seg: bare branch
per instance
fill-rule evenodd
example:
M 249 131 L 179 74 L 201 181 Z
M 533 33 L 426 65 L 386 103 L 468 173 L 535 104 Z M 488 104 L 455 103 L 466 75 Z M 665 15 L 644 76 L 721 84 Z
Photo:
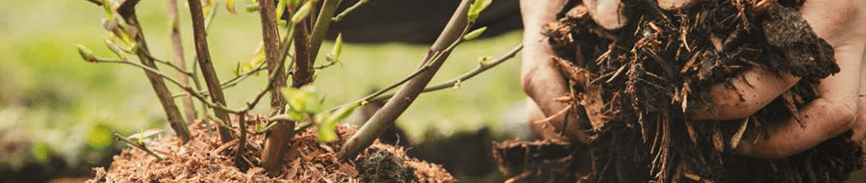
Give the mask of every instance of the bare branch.
M 281 112 L 286 103 L 280 92 L 280 88 L 286 87 L 286 72 L 284 68 L 280 67 L 283 64 L 280 64 L 282 56 L 280 54 L 280 39 L 276 19 L 275 6 L 273 1 L 259 1 L 263 40 L 266 58 L 268 65 L 268 73 L 275 73 L 274 77 L 269 77 L 269 86 L 268 86 L 271 98 L 271 112 Z
M 200 0 L 188 0 L 190 12 L 192 18 L 196 53 L 200 68 L 209 92 L 211 95 L 212 102 L 221 105 L 225 105 L 225 101 L 222 89 L 219 80 L 212 64 L 212 60 L 210 56 L 205 28 L 205 24 L 202 9 L 202 5 Z M 231 134 L 229 134 L 229 129 L 222 127 L 219 130 L 220 137 L 222 142 L 225 143 L 231 140 Z M 213 111 L 218 118 L 224 121 L 228 121 L 228 115 L 225 110 L 217 108 Z
M 362 5 L 368 2 L 370 0 L 360 0 L 336 16 L 332 18 L 333 23 L 334 22 L 338 22 L 342 20 L 347 14 L 353 11 Z
M 473 0 L 463 0 L 455 12 L 435 43 L 431 46 L 427 56 L 422 63 L 422 67 L 429 65 L 429 69 L 406 83 L 397 94 L 386 103 L 383 108 L 374 114 L 341 148 L 337 155 L 342 158 L 354 158 L 359 152 L 367 147 L 380 135 L 389 127 L 393 125 L 395 119 L 405 111 L 423 89 L 429 82 L 444 62 L 445 58 L 450 54 L 450 50 L 460 42 L 462 37 L 467 31 L 469 26 L 466 18 L 469 4 Z
M 285 58 L 288 47 L 291 41 L 289 37 L 294 36 L 296 29 L 294 24 L 290 25 L 290 30 L 285 37 L 282 46 L 280 43 L 276 20 L 275 6 L 273 1 L 259 1 L 260 14 L 262 23 L 264 47 L 268 65 L 269 77 L 269 82 L 265 90 L 258 94 L 254 101 L 248 105 L 251 109 L 254 106 L 267 90 L 271 92 L 271 110 L 272 114 L 281 114 L 286 103 L 279 90 L 287 85 L 285 82 L 287 77 L 284 68 Z M 262 165 L 270 176 L 274 176 L 278 175 L 282 164 L 283 156 L 288 149 L 291 139 L 294 134 L 293 131 L 284 129 L 293 129 L 294 122 L 290 121 L 278 121 L 273 132 L 266 135 L 266 138 L 263 151 L 261 155 Z
M 151 72 L 145 72 L 145 73 L 153 88 L 166 114 L 168 122 L 179 137 L 181 137 L 183 144 L 189 141 L 191 137 L 180 113 L 171 96 L 170 92 L 163 81 L 160 76 Z M 150 69 L 158 72 L 158 69 L 155 64 L 153 59 L 149 55 L 150 51 L 144 37 L 143 31 L 137 18 L 135 10 L 135 6 L 138 2 L 138 0 L 126 0 L 116 10 L 123 18 L 126 23 L 136 29 L 134 39 L 139 46 L 135 52 L 139 58 L 142 68 Z
M 508 60 L 514 57 L 524 46 L 521 44 L 504 55 L 497 59 L 489 63 L 483 63 L 481 64 L 473 70 L 462 75 L 458 77 L 442 83 L 432 86 L 427 87 L 422 90 L 422 93 L 431 92 L 453 87 L 455 85 L 460 82 L 464 82 L 479 74 Z M 392 94 L 377 96 L 369 100 L 370 102 L 388 99 L 394 96 L 393 92 Z
M 177 5 L 177 0 L 167 0 L 167 6 L 168 10 L 167 13 L 170 24 L 170 36 L 172 47 L 174 63 L 172 66 L 179 71 L 178 78 L 182 84 L 187 85 L 189 84 L 189 78 L 195 76 L 191 73 L 186 71 L 181 37 L 180 32 Z M 191 97 L 188 93 L 182 100 L 182 102 L 186 116 L 186 121 L 195 121 L 197 114 Z
M 125 137 L 124 137 L 117 133 L 115 133 L 113 134 L 116 140 L 126 143 L 145 152 L 159 160 L 163 160 L 165 159 L 154 152 L 150 150 L 142 143 L 138 143 L 131 140 Z

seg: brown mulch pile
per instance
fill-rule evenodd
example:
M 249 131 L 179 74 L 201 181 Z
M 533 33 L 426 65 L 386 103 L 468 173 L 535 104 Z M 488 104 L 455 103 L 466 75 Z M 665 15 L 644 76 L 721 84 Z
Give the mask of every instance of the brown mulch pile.
M 571 0 L 559 15 L 560 19 L 545 26 L 549 42 L 558 54 L 551 61 L 557 64 L 571 87 L 571 108 L 567 110 L 566 119 L 578 119 L 578 123 L 592 139 L 591 144 L 579 145 L 566 142 L 506 142 L 495 145 L 495 154 L 501 170 L 515 182 L 573 182 L 578 181 L 633 182 L 836 182 L 844 180 L 851 171 L 862 168 L 863 152 L 861 145 L 849 140 L 850 133 L 843 134 L 804 152 L 783 159 L 760 159 L 734 155 L 731 151 L 744 141 L 773 135 L 772 127 L 799 113 L 799 109 L 818 96 L 815 88 L 821 79 L 839 71 L 834 59 L 832 48 L 823 40 L 819 39 L 797 11 L 804 0 L 703 0 L 680 11 L 662 11 L 652 0 L 621 0 L 628 24 L 617 30 L 607 30 L 595 24 L 581 0 Z M 704 95 L 713 85 L 726 83 L 738 74 L 752 67 L 762 67 L 778 73 L 786 72 L 802 78 L 792 89 L 753 115 L 743 119 L 727 121 L 694 121 L 689 119 L 685 109 L 699 108 L 698 102 L 711 103 Z
M 88 182 L 296 182 L 429 182 L 433 183 L 446 182 L 454 182 L 454 178 L 439 165 L 433 164 L 407 157 L 404 149 L 376 142 L 354 160 L 342 161 L 335 154 L 344 140 L 356 132 L 355 127 L 339 124 L 336 130 L 340 140 L 330 143 L 322 143 L 316 140 L 317 131 L 314 126 L 295 135 L 287 157 L 288 161 L 282 168 L 281 175 L 270 178 L 260 166 L 261 161 L 260 157 L 264 139 L 263 135 L 249 135 L 244 156 L 246 163 L 254 166 L 245 171 L 238 170 L 234 161 L 238 140 L 223 144 L 219 142 L 219 137 L 210 134 L 204 124 L 199 122 L 189 126 L 194 139 L 184 145 L 180 145 L 180 139 L 175 136 L 168 136 L 144 141 L 148 147 L 166 159 L 161 161 L 136 148 L 128 148 L 115 157 L 109 169 L 95 168 L 95 176 Z

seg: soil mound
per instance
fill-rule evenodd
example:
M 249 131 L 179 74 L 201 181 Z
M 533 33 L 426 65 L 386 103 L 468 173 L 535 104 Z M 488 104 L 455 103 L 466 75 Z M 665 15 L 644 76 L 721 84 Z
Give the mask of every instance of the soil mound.
M 162 155 L 165 159 L 160 161 L 141 150 L 129 147 L 116 157 L 108 170 L 101 168 L 94 168 L 95 176 L 88 182 L 293 182 L 407 182 L 454 182 L 453 177 L 439 165 L 433 164 L 407 157 L 404 149 L 382 144 L 377 141 L 354 160 L 343 161 L 336 157 L 335 152 L 345 140 L 357 131 L 353 126 L 339 125 L 336 130 L 340 140 L 330 143 L 322 143 L 316 140 L 317 131 L 313 126 L 295 135 L 292 145 L 286 156 L 288 160 L 282 168 L 281 175 L 269 178 L 263 168 L 258 166 L 261 162 L 260 158 L 264 137 L 260 135 L 248 135 L 247 150 L 244 155 L 246 163 L 254 166 L 244 171 L 238 169 L 233 161 L 237 150 L 237 140 L 224 144 L 220 143 L 217 136 L 209 133 L 204 124 L 199 122 L 189 126 L 194 139 L 184 145 L 180 145 L 180 139 L 173 135 L 144 141 L 151 150 Z M 392 175 L 399 172 L 398 176 Z

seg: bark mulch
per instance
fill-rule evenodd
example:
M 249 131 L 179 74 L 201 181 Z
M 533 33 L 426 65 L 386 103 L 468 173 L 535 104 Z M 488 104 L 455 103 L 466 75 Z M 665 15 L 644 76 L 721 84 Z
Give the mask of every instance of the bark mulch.
M 148 148 L 161 155 L 166 159 L 161 161 L 141 150 L 134 148 L 128 148 L 115 157 L 109 169 L 94 168 L 95 176 L 87 182 L 294 182 L 428 182 L 436 183 L 443 182 L 454 182 L 453 178 L 442 166 L 407 157 L 404 149 L 376 142 L 354 160 L 340 160 L 335 154 L 344 140 L 356 132 L 356 127 L 339 124 L 336 130 L 340 139 L 331 143 L 322 143 L 316 140 L 317 131 L 314 126 L 294 135 L 293 143 L 287 155 L 288 162 L 282 167 L 281 175 L 274 177 L 269 177 L 260 165 L 261 161 L 260 157 L 264 139 L 263 135 L 248 135 L 247 147 L 244 156 L 246 163 L 254 166 L 244 171 L 237 169 L 234 161 L 238 145 L 238 140 L 223 144 L 216 135 L 211 134 L 203 123 L 198 122 L 189 127 L 194 139 L 182 146 L 177 136 L 169 136 L 145 140 Z

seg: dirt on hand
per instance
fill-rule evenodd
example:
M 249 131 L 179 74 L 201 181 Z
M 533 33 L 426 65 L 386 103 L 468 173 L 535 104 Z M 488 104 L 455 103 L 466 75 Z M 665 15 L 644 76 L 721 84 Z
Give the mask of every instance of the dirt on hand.
M 849 133 L 834 138 L 814 148 L 788 158 L 778 159 L 759 159 L 734 155 L 730 153 L 742 140 L 773 136 L 768 127 L 782 123 L 801 107 L 818 96 L 815 89 L 820 79 L 840 71 L 834 60 L 832 48 L 817 36 L 797 11 L 803 0 L 756 1 L 740 0 L 700 1 L 680 11 L 663 11 L 656 6 L 654 1 L 623 0 L 625 16 L 630 22 L 618 30 L 610 31 L 595 24 L 580 1 L 571 1 L 559 15 L 560 19 L 545 26 L 545 33 L 558 55 L 551 60 L 558 65 L 571 86 L 571 102 L 576 103 L 567 113 L 593 138 L 590 144 L 570 144 L 566 142 L 506 142 L 495 145 L 495 154 L 501 170 L 515 182 L 573 182 L 578 181 L 635 182 L 838 182 L 845 179 L 848 173 L 862 167 L 863 150 L 860 144 L 848 140 Z M 762 67 L 778 73 L 786 72 L 804 78 L 790 90 L 749 118 L 730 121 L 690 121 L 684 111 L 699 102 L 708 103 L 704 95 L 712 85 L 724 83 L 751 67 Z

